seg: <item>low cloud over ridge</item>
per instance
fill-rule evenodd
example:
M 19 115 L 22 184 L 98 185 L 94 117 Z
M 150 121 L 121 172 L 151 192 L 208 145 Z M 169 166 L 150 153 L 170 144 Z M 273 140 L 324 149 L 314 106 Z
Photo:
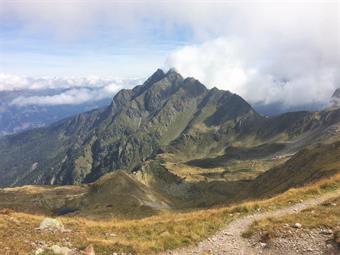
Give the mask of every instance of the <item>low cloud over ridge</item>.
M 250 49 L 248 43 L 238 39 L 220 38 L 200 44 L 187 46 L 171 53 L 166 62 L 166 67 L 173 67 L 185 76 L 191 76 L 196 78 L 208 86 L 229 90 L 242 96 L 251 103 L 258 104 L 280 104 L 285 107 L 292 107 L 310 104 L 327 104 L 332 94 L 336 88 L 340 86 L 340 77 L 338 71 L 339 66 L 337 60 L 326 59 L 322 61 L 322 55 L 317 47 L 305 48 L 293 47 L 286 51 L 281 48 L 286 46 L 278 45 L 277 49 L 261 49 L 257 44 L 252 44 Z
M 60 78 L 37 78 L 23 77 L 5 74 L 0 74 L 0 92 L 5 91 L 28 90 L 37 92 L 49 90 L 52 92 L 47 95 L 19 96 L 12 100 L 11 105 L 17 106 L 38 105 L 68 105 L 66 104 L 74 105 L 94 101 L 96 101 L 112 97 L 120 89 L 128 87 L 132 87 L 141 83 L 143 79 L 101 79 L 97 77 L 79 78 L 70 78 L 66 79 Z
M 214 25 L 220 29 L 217 37 L 180 48 L 171 53 L 166 61 L 165 67 L 174 67 L 186 76 L 194 76 L 210 87 L 216 86 L 239 94 L 253 104 L 280 104 L 285 108 L 302 106 L 308 104 L 327 104 L 334 90 L 340 86 L 340 5 L 339 1 L 315 2 L 298 1 L 294 2 L 270 1 L 264 3 L 256 2 L 252 3 L 232 5 L 233 12 L 220 23 Z M 219 11 L 215 20 L 219 20 Z M 200 31 L 205 29 L 196 28 Z

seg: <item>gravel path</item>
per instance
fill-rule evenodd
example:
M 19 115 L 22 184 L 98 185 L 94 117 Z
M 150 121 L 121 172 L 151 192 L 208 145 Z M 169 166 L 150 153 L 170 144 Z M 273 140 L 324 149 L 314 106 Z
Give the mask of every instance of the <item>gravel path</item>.
M 187 255 L 194 254 L 199 255 L 203 254 L 226 255 L 257 255 L 263 252 L 259 248 L 252 246 L 249 241 L 241 236 L 242 233 L 246 231 L 255 220 L 260 220 L 269 217 L 278 217 L 283 215 L 296 213 L 306 208 L 320 204 L 329 199 L 340 195 L 340 190 L 326 194 L 314 199 L 307 200 L 289 207 L 287 207 L 273 211 L 255 214 L 243 217 L 232 222 L 225 228 L 218 232 L 213 236 L 200 242 L 197 246 L 191 246 L 163 253 L 163 255 Z

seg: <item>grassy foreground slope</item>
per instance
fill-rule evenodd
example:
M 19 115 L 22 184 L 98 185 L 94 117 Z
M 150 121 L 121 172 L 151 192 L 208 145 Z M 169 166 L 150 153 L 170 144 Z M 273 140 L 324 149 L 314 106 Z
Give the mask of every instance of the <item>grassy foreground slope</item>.
M 102 221 L 98 220 L 94 221 L 81 217 L 58 217 L 71 232 L 64 233 L 44 232 L 36 230 L 44 216 L 25 213 L 20 213 L 4 209 L 0 211 L 0 248 L 4 251 L 10 251 L 6 254 L 29 254 L 35 249 L 34 242 L 43 241 L 50 245 L 54 244 L 67 245 L 81 249 L 90 244 L 94 244 L 96 253 L 100 255 L 109 254 L 116 252 L 130 252 L 134 254 L 154 254 L 158 252 L 195 243 L 207 237 L 232 220 L 243 215 L 254 212 L 261 208 L 261 210 L 271 210 L 296 203 L 303 199 L 315 197 L 326 192 L 331 192 L 340 188 L 340 174 L 307 186 L 290 190 L 282 194 L 269 199 L 242 203 L 237 205 L 205 210 L 199 210 L 187 213 L 163 213 L 159 215 L 139 220 L 121 220 L 115 219 Z

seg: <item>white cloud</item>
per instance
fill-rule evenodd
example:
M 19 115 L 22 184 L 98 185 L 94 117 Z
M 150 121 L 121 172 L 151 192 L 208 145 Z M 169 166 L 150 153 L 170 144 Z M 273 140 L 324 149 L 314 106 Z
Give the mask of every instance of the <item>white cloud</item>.
M 115 83 L 122 87 L 124 85 L 129 87 L 138 83 L 143 80 L 140 78 L 100 78 L 96 76 L 92 76 L 76 78 L 45 77 L 26 77 L 14 75 L 10 74 L 0 73 L 0 91 L 9 91 L 27 89 L 33 90 L 50 89 L 58 89 L 67 88 L 82 87 L 99 88 L 107 86 Z
M 24 88 L 30 86 L 29 81 L 28 82 L 27 78 L 13 75 L 0 73 L 0 91 L 6 91 Z
M 305 56 L 301 56 L 301 49 L 290 48 L 289 52 L 292 56 L 287 56 L 286 52 L 280 48 L 276 48 L 277 52 L 267 56 L 266 61 L 261 61 L 261 58 L 267 53 L 257 47 L 253 47 L 254 51 L 248 52 L 243 41 L 223 38 L 219 38 L 199 45 L 187 46 L 172 53 L 167 60 L 166 67 L 174 67 L 185 76 L 191 76 L 197 78 L 203 83 L 211 87 L 215 86 L 219 88 L 229 90 L 242 96 L 252 103 L 260 103 L 265 104 L 280 103 L 286 106 L 296 106 L 314 103 L 327 103 L 335 89 L 340 85 L 339 75 L 336 68 L 340 67 L 334 63 L 324 64 L 318 64 L 316 55 L 320 54 L 315 48 L 310 50 Z M 268 66 L 267 61 L 273 63 Z M 299 55 L 297 58 L 295 54 Z
M 239 94 L 252 103 L 259 103 L 264 104 L 279 103 L 287 107 L 309 104 L 327 104 L 336 87 L 340 87 L 340 76 L 339 72 L 340 64 L 340 17 L 339 2 L 324 2 L 326 3 L 316 2 L 281 3 L 251 4 L 246 8 L 241 5 L 236 5 L 234 15 L 226 19 L 229 23 L 225 27 L 223 22 L 214 24 L 221 30 L 219 38 L 180 48 L 170 54 L 165 64 L 166 67 L 174 67 L 185 76 L 194 76 L 210 87 L 216 86 Z
M 31 96 L 19 96 L 12 100 L 11 105 L 21 106 L 32 105 L 54 105 L 77 104 L 81 104 L 86 102 L 97 101 L 106 98 L 111 98 L 119 90 L 123 88 L 129 88 L 137 85 L 141 83 L 142 79 L 137 78 L 125 79 L 101 79 L 95 76 L 91 76 L 86 78 L 41 78 L 23 77 L 7 74 L 0 74 L 0 92 L 3 91 L 30 90 Z M 46 95 L 40 95 L 43 90 L 52 90 Z
M 97 88 L 93 90 L 85 88 L 70 89 L 65 92 L 59 94 L 48 96 L 32 96 L 26 97 L 20 96 L 12 100 L 11 104 L 16 106 L 39 105 L 75 105 L 93 101 L 97 101 L 105 98 L 109 98 L 113 96 L 117 91 L 120 87 L 119 87 L 114 84 L 101 88 Z
M 309 36 L 309 34 L 300 34 L 305 30 L 313 29 L 315 34 L 321 35 L 325 32 L 334 32 L 334 24 L 339 22 L 339 4 L 338 0 L 320 1 L 289 1 L 275 0 L 263 1 L 259 0 L 241 1 L 207 1 L 159 0 L 125 1 L 89 0 L 77 1 L 50 1 L 20 0 L 16 1 L 6 0 L 0 0 L 0 15 L 6 19 L 10 17 L 20 23 L 28 32 L 46 30 L 53 34 L 75 37 L 81 34 L 87 34 L 111 28 L 111 32 L 122 31 L 139 32 L 138 36 L 146 32 L 154 33 L 153 30 L 147 31 L 150 26 L 160 26 L 170 33 L 179 26 L 189 26 L 195 34 L 200 37 L 225 34 L 233 35 L 248 34 L 255 38 L 260 33 L 270 32 L 284 36 Z M 313 40 L 333 42 L 330 37 L 312 37 Z

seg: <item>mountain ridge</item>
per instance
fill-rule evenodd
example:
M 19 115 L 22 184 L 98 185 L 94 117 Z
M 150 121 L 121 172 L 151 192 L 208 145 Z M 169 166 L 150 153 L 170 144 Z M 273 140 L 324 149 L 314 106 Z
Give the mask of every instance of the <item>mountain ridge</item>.
M 32 130 L 0 139 L 0 173 L 4 176 L 0 181 L 0 186 L 14 186 L 28 184 L 75 184 L 93 182 L 107 173 L 118 170 L 129 172 L 138 171 L 146 160 L 150 159 L 163 152 L 173 153 L 178 159 L 193 160 L 203 158 L 214 158 L 225 154 L 229 147 L 254 147 L 269 143 L 284 143 L 283 149 L 273 153 L 274 156 L 284 153 L 294 153 L 307 144 L 326 137 L 325 131 L 340 121 L 340 110 L 316 112 L 304 112 L 288 113 L 269 118 L 258 114 L 244 99 L 233 93 L 215 88 L 208 89 L 195 78 L 184 78 L 172 68 L 167 73 L 159 69 L 142 84 L 132 89 L 124 89 L 115 94 L 109 107 L 92 110 L 58 122 L 48 127 Z M 334 139 L 332 134 L 328 139 Z

